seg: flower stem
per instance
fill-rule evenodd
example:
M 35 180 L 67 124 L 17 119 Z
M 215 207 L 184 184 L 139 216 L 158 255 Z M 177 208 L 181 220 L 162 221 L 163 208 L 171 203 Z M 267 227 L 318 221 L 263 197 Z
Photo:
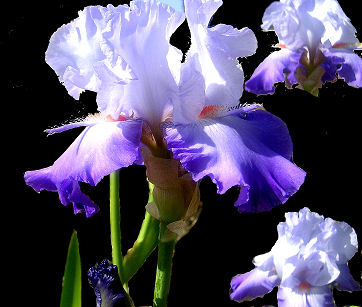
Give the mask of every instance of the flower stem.
M 131 249 L 127 253 L 123 259 L 123 271 L 124 283 L 127 283 L 138 270 L 144 263 L 149 256 L 156 247 L 158 242 L 159 228 L 159 221 L 146 212 L 144 220 L 142 224 L 140 232 L 136 241 Z
M 174 250 L 176 242 L 176 239 L 164 242 L 162 240 L 162 236 L 166 228 L 166 224 L 160 222 L 160 238 L 158 248 L 158 258 L 155 284 L 153 304 L 154 307 L 166 307 L 170 286 L 171 277 L 172 269 L 172 259 L 174 254 Z
M 110 224 L 111 236 L 112 256 L 112 260 L 113 264 L 117 266 L 121 282 L 123 283 L 123 267 L 122 262 L 123 260 L 121 248 L 121 236 L 120 217 L 121 219 L 120 210 L 120 206 L 119 189 L 120 185 L 119 176 L 119 172 L 118 170 L 110 174 Z

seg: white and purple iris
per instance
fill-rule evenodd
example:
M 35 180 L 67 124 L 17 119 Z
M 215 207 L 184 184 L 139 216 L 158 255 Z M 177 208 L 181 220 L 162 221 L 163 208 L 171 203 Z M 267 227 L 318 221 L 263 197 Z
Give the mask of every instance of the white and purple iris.
M 258 94 L 274 94 L 274 83 L 286 81 L 287 85 L 301 84 L 308 88 L 308 82 L 320 87 L 322 83 L 336 80 L 337 75 L 345 80 L 350 86 L 362 87 L 362 59 L 353 51 L 361 45 L 356 38 L 356 30 L 336 0 L 279 0 L 271 3 L 264 13 L 262 26 L 262 30 L 274 30 L 280 42 L 275 46 L 281 49 L 272 53 L 259 65 L 245 85 L 245 90 Z
M 270 292 L 274 287 L 279 286 L 278 295 L 278 307 L 305 307 L 309 306 L 318 307 L 334 306 L 332 291 L 333 287 L 339 290 L 352 291 L 361 290 L 359 286 L 350 273 L 347 263 L 357 251 L 358 245 L 356 231 L 345 222 L 337 222 L 329 218 L 324 219 L 324 217 L 312 212 L 307 207 L 297 212 L 285 213 L 286 221 L 278 224 L 278 239 L 270 252 L 255 257 L 253 261 L 256 268 L 247 273 L 238 275 L 231 280 L 231 300 L 240 301 L 250 300 Z
M 152 0 L 132 2 L 128 5 L 86 7 L 74 21 L 58 29 L 51 38 L 45 60 L 56 72 L 71 96 L 77 99 L 83 90 L 97 91 L 97 102 L 100 113 L 77 122 L 47 131 L 55 133 L 82 126 L 86 127 L 76 140 L 52 166 L 40 170 L 25 172 L 25 182 L 37 191 L 45 190 L 58 191 L 60 200 L 63 205 L 73 204 L 75 213 L 82 211 L 90 217 L 99 209 L 80 189 L 79 182 L 95 185 L 105 176 L 118 169 L 134 164 L 143 164 L 140 146 L 147 146 L 155 156 L 178 158 L 184 169 L 190 173 L 196 182 L 207 175 L 217 184 L 219 194 L 234 186 L 241 186 L 240 195 L 235 204 L 239 211 L 253 211 L 268 210 L 284 202 L 300 188 L 306 174 L 292 162 L 292 142 L 286 125 L 277 117 L 267 112 L 259 105 L 239 106 L 239 100 L 242 95 L 244 78 L 243 71 L 236 58 L 254 54 L 257 46 L 256 38 L 250 29 L 244 28 L 240 30 L 224 24 L 208 27 L 211 17 L 222 4 L 222 0 L 185 0 L 185 12 L 176 11 L 164 3 Z M 186 17 L 191 33 L 191 46 L 183 63 L 183 53 L 169 43 L 170 37 Z

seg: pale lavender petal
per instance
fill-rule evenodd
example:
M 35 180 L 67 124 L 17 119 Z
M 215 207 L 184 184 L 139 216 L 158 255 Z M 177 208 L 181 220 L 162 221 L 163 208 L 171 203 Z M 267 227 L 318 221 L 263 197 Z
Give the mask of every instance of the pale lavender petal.
M 46 61 L 55 71 L 71 96 L 78 100 L 80 92 L 86 90 L 97 91 L 99 86 L 99 80 L 93 68 L 94 64 L 107 58 L 102 46 L 104 42 L 102 34 L 107 25 L 107 21 L 113 15 L 116 10 L 112 5 L 106 8 L 99 6 L 90 6 L 79 12 L 79 17 L 70 23 L 62 26 L 52 36 L 46 54 Z
M 24 177 L 27 184 L 34 188 L 38 193 L 42 190 L 58 191 L 60 200 L 63 205 L 67 205 L 72 202 L 76 213 L 80 210 L 85 210 L 87 214 L 94 213 L 96 207 L 90 199 L 81 192 L 78 183 L 80 181 L 95 185 L 105 176 L 120 168 L 128 166 L 141 159 L 139 147 L 142 123 L 141 121 L 124 121 L 120 122 L 102 122 L 86 127 L 84 130 L 65 152 L 56 160 L 52 166 L 38 170 L 26 172 Z
M 329 257 L 333 258 L 337 264 L 344 264 L 351 259 L 358 250 L 358 246 L 357 235 L 355 231 L 351 226 L 344 222 L 337 222 L 330 218 L 326 218 L 324 223 L 321 226 L 323 231 L 318 238 L 318 240 L 322 246 L 323 250 L 328 253 Z
M 343 49 L 345 50 L 339 50 L 327 50 L 323 52 L 326 57 L 330 60 L 332 64 L 340 66 L 337 70 L 338 75 L 343 78 L 349 85 L 358 87 L 362 87 L 362 58 L 361 58 L 351 50 Z
M 356 44 L 358 41 L 356 37 L 356 30 L 352 24 L 350 20 L 343 11 L 339 4 L 337 0 L 318 0 L 314 1 L 314 5 L 310 14 L 322 22 L 325 29 L 324 33 L 321 36 L 321 40 L 322 44 L 329 43 L 333 45 L 340 43 Z
M 288 269 L 283 271 L 283 277 L 282 286 L 288 286 L 291 288 L 295 288 L 302 283 L 307 283 L 312 286 L 324 286 L 329 284 L 336 280 L 340 273 L 340 272 L 335 262 L 331 259 L 328 256 L 324 251 L 315 251 L 308 255 L 308 250 L 306 246 L 305 248 L 307 251 L 303 251 L 303 257 L 299 254 L 296 256 L 290 257 L 287 261 L 286 267 L 288 266 L 292 267 L 292 272 L 289 277 Z
M 131 2 L 131 7 L 123 10 L 109 22 L 108 29 L 104 34 L 109 50 L 121 57 L 125 62 L 119 62 L 120 66 L 127 64 L 133 75 L 133 79 L 125 84 L 118 82 L 114 73 L 117 69 L 124 70 L 116 65 L 111 69 L 107 67 L 97 67 L 102 74 L 102 83 L 97 98 L 99 109 L 102 113 L 117 118 L 121 112 L 133 113 L 135 117 L 146 119 L 151 125 L 159 125 L 171 112 L 173 100 L 177 95 L 177 83 L 179 78 L 182 55 L 180 51 L 170 45 L 169 40 L 171 35 L 184 20 L 184 13 L 176 12 L 170 7 L 155 0 Z
M 186 0 L 185 5 L 186 15 L 191 34 L 191 45 L 187 56 L 198 55 L 199 65 L 195 67 L 201 72 L 205 79 L 206 97 L 206 105 L 222 105 L 237 106 L 243 91 L 244 75 L 243 71 L 237 60 L 238 57 L 243 57 L 248 56 L 254 53 L 257 46 L 257 42 L 254 34 L 249 28 L 244 28 L 240 30 L 228 25 L 220 24 L 213 27 L 207 27 L 212 16 L 223 2 L 219 0 L 201 1 Z
M 280 119 L 263 110 L 258 110 L 247 113 L 234 114 L 222 117 L 201 119 L 194 123 L 186 125 L 169 125 L 165 127 L 165 137 L 168 149 L 172 151 L 174 158 L 180 159 L 183 167 L 191 173 L 195 182 L 208 175 L 217 185 L 219 193 L 223 193 L 234 185 L 241 186 L 240 196 L 235 204 L 240 212 L 245 211 L 249 212 L 270 210 L 275 206 L 285 202 L 290 196 L 296 192 L 304 180 L 305 173 L 291 162 L 292 152 L 292 144 L 287 127 Z
M 358 282 L 354 280 L 353 276 L 351 274 L 347 264 L 343 264 L 338 266 L 340 273 L 334 284 L 333 284 L 336 288 L 337 289 L 341 291 L 361 291 L 361 288 Z
M 189 57 L 183 65 L 181 69 L 181 73 L 179 85 L 179 96 L 177 100 L 175 100 L 173 110 L 173 123 L 180 123 L 184 124 L 194 122 L 202 111 L 205 105 L 205 81 L 203 75 L 199 71 L 195 69 L 195 66 L 198 61 L 196 55 Z
M 276 272 L 265 271 L 255 268 L 249 272 L 235 276 L 231 281 L 231 286 L 230 297 L 231 299 L 239 302 L 244 301 L 248 301 L 257 297 L 263 296 L 273 290 L 274 287 L 279 285 L 280 281 L 279 277 L 274 273 Z
M 289 84 L 293 84 L 297 83 L 297 82 L 294 76 L 295 71 L 299 64 L 299 60 L 302 54 L 302 51 L 292 51 L 284 48 L 270 54 L 256 69 L 251 77 L 245 84 L 245 89 L 250 92 L 257 94 L 273 94 L 275 90 L 274 84 L 278 82 L 283 82 L 287 80 Z
M 331 289 L 327 285 L 322 287 L 313 287 L 308 290 L 310 291 L 300 291 L 285 287 L 279 287 L 277 296 L 278 300 L 278 306 L 281 307 L 331 307 L 335 306 Z

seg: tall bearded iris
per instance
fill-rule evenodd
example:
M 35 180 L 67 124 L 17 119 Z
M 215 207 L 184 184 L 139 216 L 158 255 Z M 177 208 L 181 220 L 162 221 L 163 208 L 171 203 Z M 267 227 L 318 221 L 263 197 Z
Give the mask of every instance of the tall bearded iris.
M 46 131 L 55 133 L 82 126 L 86 127 L 78 138 L 51 167 L 25 173 L 25 182 L 37 191 L 44 190 L 58 191 L 63 206 L 73 202 L 75 212 L 84 211 L 88 217 L 97 211 L 96 205 L 80 191 L 79 181 L 95 185 L 105 176 L 120 168 L 143 163 L 140 147 L 147 147 L 155 157 L 179 159 L 183 168 L 197 181 L 208 175 L 217 184 L 219 193 L 223 193 L 232 186 L 241 186 L 241 192 L 236 204 L 240 211 L 268 210 L 285 201 L 297 190 L 304 180 L 305 173 L 292 163 L 292 144 L 287 128 L 283 122 L 257 105 L 239 107 L 244 77 L 237 58 L 253 54 L 256 49 L 256 40 L 252 31 L 246 28 L 240 30 L 223 24 L 208 27 L 211 17 L 222 4 L 222 0 L 197 1 L 185 0 L 185 14 L 174 10 L 165 4 L 153 0 L 131 2 L 130 6 L 86 7 L 77 19 L 57 30 L 52 37 L 46 55 L 46 61 L 56 72 L 71 96 L 77 99 L 83 90 L 97 91 L 97 102 L 100 113 L 74 123 Z M 191 47 L 182 63 L 183 53 L 169 43 L 170 37 L 186 16 L 191 33 Z
M 246 90 L 258 94 L 270 94 L 274 92 L 274 83 L 286 81 L 287 85 L 299 83 L 302 88 L 316 95 L 323 82 L 336 80 L 337 75 L 345 80 L 350 86 L 362 87 L 362 59 L 353 51 L 360 45 L 356 37 L 356 30 L 336 0 L 280 0 L 272 3 L 266 10 L 263 17 L 262 30 L 274 30 L 280 42 L 275 46 L 281 49 L 272 53 L 260 64 L 246 84 Z
M 353 291 L 361 289 L 350 273 L 347 263 L 357 251 L 357 235 L 353 228 L 344 222 L 337 222 L 329 218 L 324 219 L 324 217 L 312 212 L 307 207 L 297 212 L 286 213 L 286 221 L 278 224 L 278 239 L 270 252 L 254 258 L 255 268 L 251 271 L 234 277 L 231 282 L 231 299 L 238 301 L 250 300 L 256 297 L 261 296 L 271 291 L 275 286 L 279 286 L 278 295 L 278 306 L 282 307 L 287 306 L 304 307 L 311 306 L 316 307 L 335 306 L 331 289 L 335 286 L 338 290 Z

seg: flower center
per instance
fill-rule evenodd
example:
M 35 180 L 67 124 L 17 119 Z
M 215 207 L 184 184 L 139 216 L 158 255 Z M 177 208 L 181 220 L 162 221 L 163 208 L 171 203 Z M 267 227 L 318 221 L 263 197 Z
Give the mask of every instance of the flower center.
M 310 288 L 310 284 L 305 282 L 301 282 L 298 286 L 298 290 L 302 292 L 309 292 Z
M 203 108 L 199 116 L 198 115 L 198 119 L 202 119 L 206 118 L 215 117 L 221 113 L 226 110 L 225 106 L 219 106 L 215 105 L 217 106 L 207 106 Z

